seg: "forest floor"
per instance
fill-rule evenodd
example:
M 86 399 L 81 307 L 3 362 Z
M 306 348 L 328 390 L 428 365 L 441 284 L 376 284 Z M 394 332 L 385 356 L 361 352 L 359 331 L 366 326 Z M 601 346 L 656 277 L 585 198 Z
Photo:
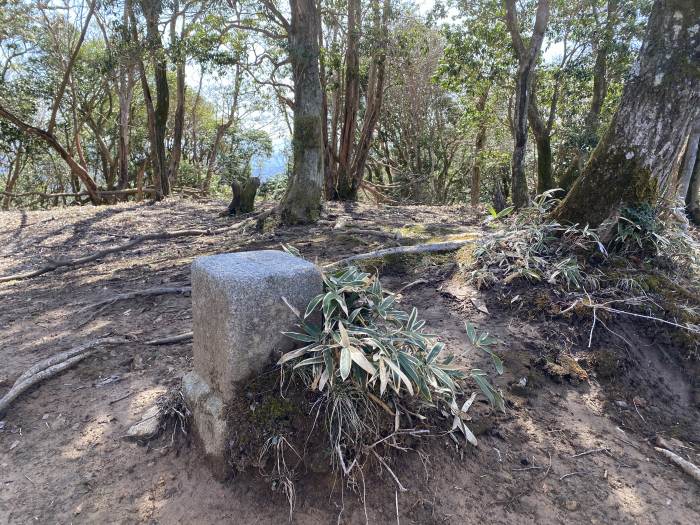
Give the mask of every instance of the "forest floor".
M 700 485 L 656 453 L 649 438 L 658 434 L 692 462 L 700 464 L 700 386 L 653 323 L 631 323 L 629 318 L 610 319 L 607 326 L 627 342 L 598 327 L 588 348 L 590 320 L 557 319 L 493 290 L 480 292 L 465 283 L 452 256 L 433 256 L 388 264 L 379 270 L 384 285 L 393 291 L 413 282 L 402 294 L 401 304 L 417 307 L 430 332 L 439 334 L 452 352 L 465 355 L 468 363 L 490 369 L 485 357 L 470 351 L 463 324 L 468 320 L 497 337 L 507 371 L 495 380 L 507 397 L 507 414 L 494 414 L 482 403 L 472 424 L 479 439 L 479 448 L 456 449 L 453 441 L 443 436 L 426 440 L 421 446 L 425 463 L 414 452 L 402 456 L 394 471 L 408 491 L 396 493 L 392 479 L 372 473 L 366 477 L 366 503 L 326 475 L 309 473 L 297 480 L 295 524 L 365 523 L 393 523 L 411 523 L 635 523 L 700 524 Z M 413 206 L 390 207 L 327 205 L 321 223 L 312 227 L 277 228 L 267 232 L 232 230 L 226 233 L 150 241 L 78 267 L 58 269 L 36 278 L 0 284 L 0 394 L 5 392 L 19 374 L 41 359 L 103 334 L 129 336 L 130 342 L 98 353 L 19 397 L 0 423 L 0 523 L 285 523 L 288 519 L 288 502 L 255 472 L 244 472 L 225 484 L 214 480 L 195 446 L 172 446 L 168 435 L 143 446 L 123 440 L 123 435 L 161 393 L 177 385 L 191 366 L 192 348 L 189 342 L 166 346 L 145 346 L 144 341 L 191 331 L 190 297 L 169 295 L 118 302 L 101 310 L 80 312 L 82 307 L 117 294 L 151 287 L 189 285 L 189 266 L 195 256 L 233 251 L 278 248 L 281 242 L 292 244 L 308 259 L 324 263 L 391 244 L 386 238 L 346 230 L 377 228 L 423 239 L 478 237 L 486 232 L 479 217 L 470 208 Z M 217 229 L 237 220 L 217 217 L 224 203 L 175 200 L 153 205 L 137 204 L 0 213 L 0 276 L 36 268 L 50 258 L 80 256 L 128 241 L 133 235 L 187 228 Z M 554 359 L 563 364 L 570 355 L 588 373 L 587 381 L 576 366 L 552 372 Z

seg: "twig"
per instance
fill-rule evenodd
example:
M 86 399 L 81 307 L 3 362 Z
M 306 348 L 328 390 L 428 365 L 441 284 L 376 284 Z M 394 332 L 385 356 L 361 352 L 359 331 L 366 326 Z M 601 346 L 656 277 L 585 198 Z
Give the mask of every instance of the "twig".
M 129 397 L 135 393 L 132 391 L 116 399 L 109 401 L 108 405 L 112 405 Z
M 513 472 L 525 471 L 534 470 L 540 470 L 544 469 L 544 467 L 538 466 L 530 466 L 528 467 L 512 469 Z
M 395 491 L 395 501 L 396 515 L 397 525 L 400 525 L 399 511 L 398 498 L 398 491 Z
M 635 408 L 635 410 L 642 421 L 646 424 L 646 420 L 645 419 L 640 412 L 637 405 L 635 400 L 633 398 L 633 404 Z
M 558 479 L 561 481 L 562 481 L 567 478 L 576 475 L 580 475 L 587 474 L 587 471 L 576 471 L 569 473 L 565 474 Z
M 392 477 L 396 483 L 398 487 L 401 492 L 406 492 L 407 490 L 401 483 L 398 478 L 393 471 L 379 455 L 376 451 L 372 450 L 373 453 L 377 459 Z
M 610 450 L 607 448 L 598 448 L 596 449 L 592 449 L 570 456 L 573 458 L 575 458 L 601 452 L 610 453 Z
M 153 346 L 157 345 L 161 345 L 172 344 L 180 342 L 188 341 L 192 340 L 193 336 L 193 332 L 188 332 L 174 336 L 170 336 L 165 338 L 148 341 L 144 344 Z

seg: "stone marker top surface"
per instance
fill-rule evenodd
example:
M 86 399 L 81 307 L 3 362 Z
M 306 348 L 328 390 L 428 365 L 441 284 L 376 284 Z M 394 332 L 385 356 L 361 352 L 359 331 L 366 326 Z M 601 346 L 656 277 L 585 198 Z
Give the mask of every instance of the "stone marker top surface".
M 282 251 L 274 250 L 262 250 L 258 251 L 231 253 L 199 257 L 195 259 L 192 265 L 194 270 L 202 270 L 213 277 L 222 279 L 226 281 L 230 279 L 246 281 L 256 280 L 268 277 L 272 275 L 279 276 L 292 276 L 298 274 L 300 270 L 307 270 L 315 268 L 314 264 Z

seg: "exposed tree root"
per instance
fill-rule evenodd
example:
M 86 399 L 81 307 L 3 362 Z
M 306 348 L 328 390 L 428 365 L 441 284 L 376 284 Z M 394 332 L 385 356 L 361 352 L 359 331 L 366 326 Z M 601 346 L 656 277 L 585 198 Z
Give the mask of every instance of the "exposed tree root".
M 191 292 L 191 286 L 184 286 L 182 287 L 155 287 L 137 291 L 118 294 L 111 297 L 88 305 L 82 308 L 79 312 L 79 314 L 88 310 L 99 309 L 91 315 L 91 319 L 105 307 L 120 301 L 128 300 L 140 297 L 147 297 L 170 294 L 187 294 Z
M 421 244 L 409 246 L 402 246 L 391 248 L 382 249 L 362 254 L 358 254 L 324 266 L 324 268 L 330 269 L 346 265 L 360 261 L 378 258 L 394 255 L 408 255 L 426 253 L 434 253 L 454 251 L 468 244 L 474 243 L 474 240 L 462 240 L 458 241 L 444 242 L 437 243 Z
M 660 453 L 666 457 L 694 479 L 700 483 L 700 468 L 697 466 L 665 448 L 655 447 L 655 450 Z
M 172 344 L 180 342 L 188 341 L 192 340 L 193 336 L 193 332 L 187 332 L 174 336 L 170 336 L 165 338 L 152 340 L 145 343 L 147 345 L 163 345 Z
M 126 250 L 147 241 L 156 240 L 164 240 L 192 236 L 215 235 L 240 229 L 253 223 L 257 216 L 253 216 L 245 219 L 232 225 L 214 229 L 190 229 L 155 233 L 143 235 L 135 237 L 123 245 L 112 247 L 97 251 L 89 255 L 73 259 L 58 259 L 50 260 L 44 266 L 32 271 L 0 277 L 0 283 L 18 280 L 22 280 L 36 277 L 55 270 L 62 267 L 75 267 L 93 261 L 100 259 L 108 255 Z
M 4 414 L 7 409 L 14 400 L 31 387 L 46 379 L 53 377 L 91 355 L 102 347 L 108 345 L 127 343 L 127 338 L 114 338 L 102 338 L 89 341 L 78 346 L 50 357 L 36 364 L 23 373 L 15 382 L 11 389 L 0 399 L 0 416 Z

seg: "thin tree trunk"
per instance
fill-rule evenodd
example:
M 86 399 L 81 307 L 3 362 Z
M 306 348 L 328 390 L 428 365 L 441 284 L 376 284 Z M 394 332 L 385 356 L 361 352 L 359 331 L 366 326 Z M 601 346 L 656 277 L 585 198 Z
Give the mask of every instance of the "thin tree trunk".
M 150 104 L 152 112 L 149 108 L 148 113 L 152 120 L 149 126 L 152 130 L 152 147 L 154 151 L 153 169 L 155 176 L 154 184 L 160 186 L 160 197 L 169 195 L 170 189 L 168 174 L 168 166 L 165 143 L 169 104 L 169 89 L 167 79 L 167 64 L 158 26 L 159 19 L 162 9 L 161 0 L 140 0 L 146 23 L 146 40 L 151 55 L 156 95 L 155 107 L 148 88 L 148 98 L 151 98 Z M 143 63 L 141 63 L 142 84 L 147 85 Z M 144 86 L 144 96 L 146 99 L 146 90 Z M 150 106 L 147 100 L 145 105 Z M 135 27 L 135 21 L 131 22 Z
M 323 180 L 322 98 L 319 67 L 319 48 L 318 33 L 320 29 L 320 15 L 314 0 L 290 0 L 291 20 L 288 30 L 288 45 L 294 85 L 294 117 L 292 142 L 293 154 L 293 168 L 287 192 L 281 206 L 282 221 L 286 224 L 295 224 L 313 222 L 317 220 L 320 214 Z
M 518 208 L 526 206 L 529 202 L 527 179 L 524 167 L 524 163 L 527 147 L 528 125 L 528 110 L 530 93 L 531 75 L 534 70 L 536 60 L 541 47 L 549 15 L 549 0 L 538 0 L 534 29 L 527 48 L 525 46 L 520 31 L 515 0 L 504 0 L 506 7 L 506 20 L 518 61 L 518 67 L 516 77 L 516 91 L 514 113 L 514 147 L 512 159 L 512 184 L 513 204 Z
M 700 155 L 696 155 L 695 164 L 688 191 L 686 199 L 687 210 L 690 218 L 696 225 L 700 226 Z
M 359 110 L 359 80 L 360 72 L 359 49 L 359 36 L 361 23 L 360 0 L 347 0 L 347 30 L 345 60 L 345 86 L 343 116 L 339 150 L 338 154 L 335 190 L 331 198 L 341 200 L 355 200 L 357 193 L 353 190 L 351 166 L 357 119 L 357 114 Z
M 186 77 L 184 51 L 180 51 L 181 55 L 178 58 L 176 66 L 176 108 L 174 117 L 173 132 L 173 144 L 170 158 L 169 173 L 169 179 L 173 185 L 177 185 L 177 179 L 182 151 L 182 143 L 184 123 L 186 87 L 185 83 Z M 176 38 L 176 31 L 177 15 L 180 9 L 178 0 L 175 0 L 173 10 L 174 14 L 171 21 L 171 30 L 170 32 L 171 42 L 175 42 Z M 183 19 L 180 38 L 184 40 L 186 21 L 183 15 Z
M 365 114 L 359 140 L 355 150 L 354 160 L 351 169 L 353 180 L 352 185 L 355 196 L 361 185 L 374 133 L 381 111 L 383 101 L 388 43 L 388 21 L 391 15 L 391 0 L 384 0 L 381 17 L 379 12 L 378 1 L 374 1 L 375 17 L 377 21 L 377 27 L 380 31 L 381 39 L 380 47 L 376 58 L 370 70 Z
M 479 116 L 477 132 L 474 145 L 474 162 L 472 168 L 470 195 L 470 200 L 471 206 L 476 207 L 479 203 L 481 184 L 481 173 L 482 161 L 481 156 L 486 142 L 488 117 L 485 114 L 486 107 L 492 82 L 492 78 L 488 78 L 488 83 L 482 93 L 477 100 L 476 109 Z
M 558 220 L 595 226 L 614 216 L 621 206 L 656 205 L 660 199 L 675 200 L 676 194 L 679 159 L 694 124 L 700 116 L 700 78 L 695 67 L 700 36 L 697 30 L 700 8 L 696 0 L 656 0 L 649 21 L 645 40 L 640 51 L 640 58 L 625 86 L 619 107 L 605 136 L 597 146 L 583 172 L 566 198 L 553 213 Z
M 119 105 L 117 154 L 118 156 L 118 189 L 123 189 L 128 187 L 129 183 L 129 166 L 130 140 L 129 127 L 131 107 L 135 82 L 133 76 L 133 66 L 130 62 L 120 64 L 117 83 Z M 122 37 L 126 42 L 129 37 L 129 11 L 131 8 L 130 0 L 125 0 L 122 18 Z
M 17 153 L 9 171 L 9 176 L 5 188 L 5 194 L 3 199 L 1 208 L 8 211 L 10 202 L 12 198 L 11 194 L 13 191 L 22 169 L 22 157 L 24 152 L 21 146 L 18 149 Z

